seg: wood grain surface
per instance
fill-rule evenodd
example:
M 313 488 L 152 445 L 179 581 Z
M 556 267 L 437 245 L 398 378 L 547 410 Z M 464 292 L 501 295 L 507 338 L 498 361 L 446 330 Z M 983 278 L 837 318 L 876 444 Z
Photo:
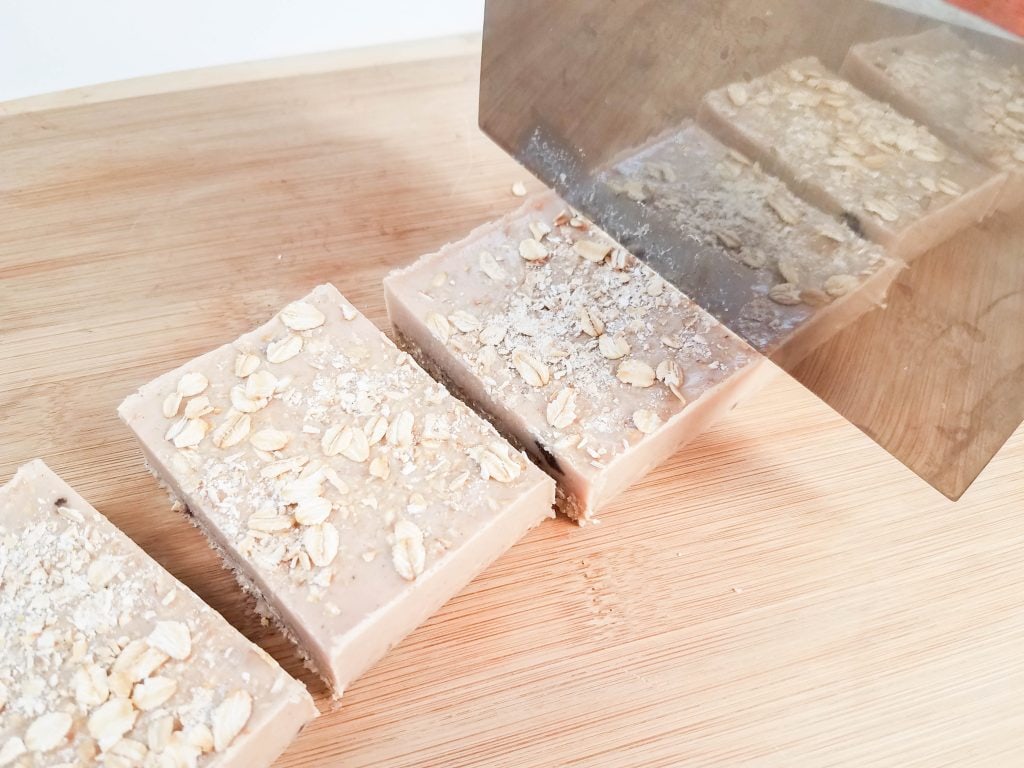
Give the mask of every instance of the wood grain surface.
M 154 557 L 311 687 L 325 712 L 279 761 L 277 766 L 860 766 L 1021 765 L 1024 754 L 1024 431 L 1019 429 L 958 504 L 947 501 L 801 387 L 782 377 L 621 497 L 599 525 L 580 529 L 561 519 L 539 527 L 354 685 L 336 710 L 279 633 L 262 625 L 197 532 L 173 513 L 114 409 L 136 385 L 254 326 L 318 282 L 332 281 L 377 323 L 386 324 L 379 281 L 385 272 L 515 206 L 508 185 L 523 173 L 476 130 L 477 58 L 461 55 L 273 78 L 203 87 L 201 77 L 156 95 L 68 106 L 6 111 L 0 130 L 0 481 L 30 457 L 42 457 Z

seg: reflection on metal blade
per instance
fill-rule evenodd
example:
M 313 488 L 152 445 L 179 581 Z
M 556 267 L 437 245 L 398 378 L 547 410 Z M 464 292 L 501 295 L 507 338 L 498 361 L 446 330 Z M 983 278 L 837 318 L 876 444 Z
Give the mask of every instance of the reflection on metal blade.
M 944 3 L 902 2 L 931 13 L 912 13 L 865 0 L 824 3 L 819 0 L 562 0 L 487 0 L 480 105 L 481 127 L 524 165 L 761 352 L 765 353 L 941 492 L 958 499 L 1024 417 L 1024 74 L 1020 41 L 935 21 L 951 15 Z

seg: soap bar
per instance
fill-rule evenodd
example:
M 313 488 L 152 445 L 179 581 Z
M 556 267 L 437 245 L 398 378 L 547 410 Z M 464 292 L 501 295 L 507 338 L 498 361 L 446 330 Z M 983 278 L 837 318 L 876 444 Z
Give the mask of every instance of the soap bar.
M 900 114 L 887 104 L 873 100 L 824 68 L 817 59 L 807 58 L 793 62 L 748 83 L 735 83 L 705 95 L 699 119 L 718 138 L 759 162 L 814 205 L 847 221 L 852 227 L 886 246 L 891 255 L 909 261 L 994 211 L 1006 174 L 997 173 L 941 141 L 923 126 Z
M 624 155 L 600 178 L 627 204 L 642 206 L 669 231 L 699 243 L 705 256 L 740 265 L 744 280 L 731 301 L 737 305 L 745 301 L 733 327 L 760 352 L 772 355 L 776 363 L 793 364 L 866 311 L 883 303 L 889 286 L 904 264 L 886 256 L 881 247 L 862 238 L 841 222 L 798 198 L 778 179 L 768 174 L 739 151 L 726 147 L 689 120 L 677 128 Z
M 387 276 L 384 285 L 389 315 L 397 332 L 435 370 L 496 423 L 559 481 L 562 510 L 585 522 L 617 494 L 702 430 L 760 383 L 763 358 L 669 284 L 549 193 L 531 199 L 506 218 L 479 228 L 464 239 Z
M 296 642 L 312 668 L 340 695 L 344 687 L 416 627 L 531 528 L 553 514 L 554 483 L 396 347 L 329 284 L 286 306 L 264 326 L 143 386 L 123 403 L 119 413 L 139 439 L 152 470 L 182 503 L 266 613 Z
M 930 127 L 936 135 L 952 145 L 985 161 L 993 167 L 1007 172 L 1008 179 L 1000 207 L 1008 209 L 1024 203 L 1024 75 L 1018 65 L 1006 65 L 989 55 L 974 49 L 946 27 L 938 27 L 916 35 L 886 39 L 854 46 L 848 53 L 841 72 L 852 83 L 874 97 L 890 102 L 904 114 Z
M 260 648 L 252 644 L 148 556 L 39 460 L 24 465 L 0 492 L 0 766 L 105 766 L 111 768 L 182 766 L 251 768 L 269 766 L 317 711 L 307 691 Z

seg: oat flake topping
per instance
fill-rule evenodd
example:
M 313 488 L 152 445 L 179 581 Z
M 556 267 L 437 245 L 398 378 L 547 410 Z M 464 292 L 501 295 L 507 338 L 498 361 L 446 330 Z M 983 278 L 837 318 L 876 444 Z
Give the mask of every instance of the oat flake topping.
M 475 242 L 426 258 L 451 277 L 441 284 L 425 286 L 414 296 L 403 286 L 403 300 L 409 300 L 432 335 L 476 375 L 490 399 L 527 421 L 538 443 L 556 457 L 570 456 L 587 471 L 600 470 L 710 388 L 747 364 L 753 352 L 720 324 L 575 212 L 563 209 L 555 198 L 542 198 L 504 226 Z M 469 316 L 480 323 L 440 323 L 441 319 Z M 501 475 L 488 456 L 482 461 L 493 478 Z M 660 364 L 672 373 L 660 380 L 655 374 Z
M 38 462 L 27 466 L 0 494 L 0 766 L 90 766 L 163 768 L 212 765 L 233 742 L 250 717 L 251 709 L 234 711 L 228 729 L 218 725 L 218 712 L 237 697 L 280 698 L 285 685 L 297 687 L 269 657 L 238 634 L 81 500 L 69 500 L 70 490 Z M 208 388 L 193 376 L 180 388 L 194 397 Z M 238 667 L 248 657 L 249 670 L 243 676 Z M 219 739 L 206 739 L 212 728 Z
M 331 287 L 321 287 L 305 299 L 288 304 L 269 325 L 210 355 L 216 374 L 204 363 L 209 384 L 202 389 L 202 415 L 165 417 L 171 408 L 161 408 L 166 438 L 160 449 L 183 490 L 198 500 L 219 532 L 273 584 L 313 606 L 323 604 L 329 615 L 345 614 L 344 591 L 377 569 L 375 552 L 392 551 L 393 574 L 398 583 L 414 580 L 470 530 L 472 515 L 487 516 L 516 495 L 515 481 L 528 464 L 523 456 L 507 449 L 481 469 L 480 450 L 501 442 L 494 430 L 430 378 L 403 352 L 397 349 Z M 440 338 L 484 332 L 482 321 L 469 311 L 454 311 L 430 317 L 431 330 Z M 181 639 L 164 630 L 160 646 L 169 654 Z M 154 383 L 162 403 L 169 377 Z

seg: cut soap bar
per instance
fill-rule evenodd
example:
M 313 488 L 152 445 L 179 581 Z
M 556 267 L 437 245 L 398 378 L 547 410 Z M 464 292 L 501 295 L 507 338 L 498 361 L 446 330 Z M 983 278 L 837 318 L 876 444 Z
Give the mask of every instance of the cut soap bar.
M 871 99 L 825 69 L 815 58 L 797 60 L 749 83 L 735 83 L 706 95 L 699 116 L 706 128 L 725 142 L 763 164 L 811 203 L 846 220 L 854 228 L 886 246 L 891 256 L 908 260 L 931 249 L 964 228 L 988 215 L 995 207 L 1006 176 L 995 172 L 940 141 L 926 128 L 897 113 L 892 107 Z
M 163 569 L 41 462 L 24 465 L 0 492 L 0 766 L 107 766 L 111 768 L 182 766 L 255 768 L 269 766 L 317 711 L 306 689 Z
M 992 56 L 972 49 L 958 36 L 943 26 L 912 36 L 886 39 L 854 46 L 848 53 L 841 73 L 855 85 L 877 98 L 889 101 L 905 114 L 927 125 L 943 140 L 1009 174 L 1001 204 L 1004 210 L 1024 203 L 1024 75 L 1018 65 L 1004 65 Z
M 758 385 L 764 359 L 719 323 L 586 221 L 571 215 L 558 197 L 547 194 L 531 199 L 520 210 L 385 278 L 385 296 L 393 326 L 445 377 L 491 417 L 559 481 L 565 512 L 584 520 Z
M 861 238 L 843 224 L 792 194 L 782 182 L 767 174 L 738 151 L 726 147 L 690 121 L 680 127 L 623 156 L 602 179 L 623 198 L 642 198 L 637 202 L 665 223 L 666 228 L 696 242 L 717 259 L 741 265 L 743 293 L 735 288 L 734 304 L 744 304 L 733 327 L 758 349 L 782 364 L 793 364 L 866 311 L 883 303 L 889 286 L 904 264 L 886 256 L 882 248 Z
M 328 284 L 289 306 L 264 326 L 150 383 L 123 403 L 119 413 L 139 438 L 153 470 L 182 501 L 240 579 L 306 654 L 308 663 L 340 694 L 345 686 L 430 615 L 532 527 L 553 514 L 554 483 L 500 438 L 493 428 L 436 383 Z

